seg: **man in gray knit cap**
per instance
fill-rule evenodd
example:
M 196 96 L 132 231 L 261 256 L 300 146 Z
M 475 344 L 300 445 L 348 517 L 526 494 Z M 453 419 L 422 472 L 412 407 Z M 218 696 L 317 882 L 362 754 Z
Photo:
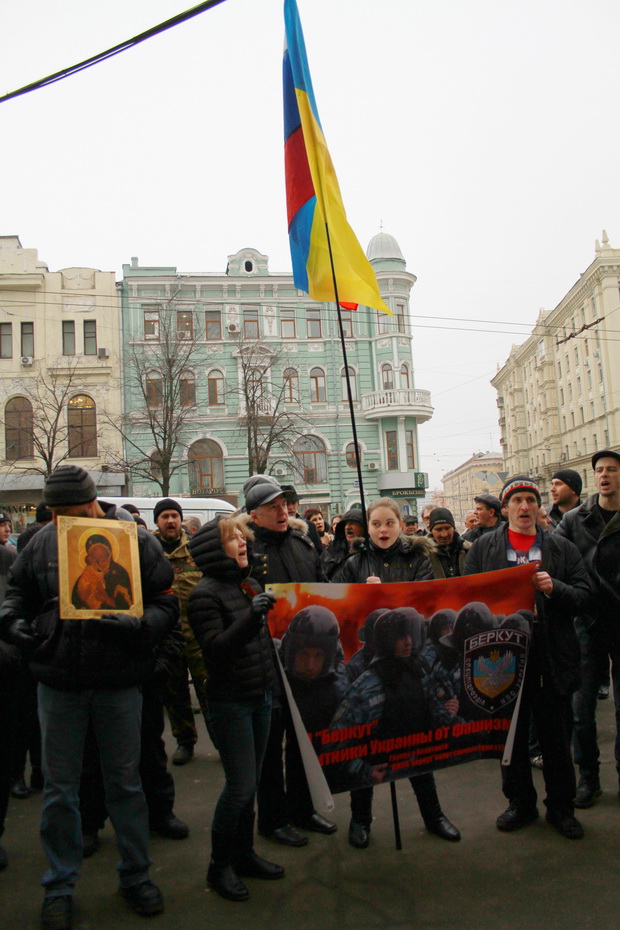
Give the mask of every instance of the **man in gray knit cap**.
M 118 867 L 121 892 L 135 912 L 148 916 L 163 911 L 162 892 L 149 880 L 148 813 L 139 775 L 142 694 L 139 686 L 151 672 L 156 647 L 178 622 L 178 601 L 171 591 L 172 571 L 156 539 L 138 527 L 140 573 L 144 607 L 142 618 L 120 613 L 85 619 L 67 619 L 59 616 L 57 519 L 59 515 L 115 520 L 132 519 L 128 513 L 96 499 L 96 487 L 89 473 L 76 465 L 61 465 L 45 480 L 44 501 L 53 513 L 53 522 L 43 527 L 16 560 L 0 616 L 0 636 L 21 649 L 38 684 L 38 697 L 42 736 L 44 787 L 41 836 L 50 867 L 41 880 L 46 892 L 41 916 L 44 930 L 67 930 L 72 927 L 74 889 L 82 862 L 82 840 L 78 793 L 87 726 L 92 721 L 100 751 L 108 811 L 115 828 L 120 860 Z

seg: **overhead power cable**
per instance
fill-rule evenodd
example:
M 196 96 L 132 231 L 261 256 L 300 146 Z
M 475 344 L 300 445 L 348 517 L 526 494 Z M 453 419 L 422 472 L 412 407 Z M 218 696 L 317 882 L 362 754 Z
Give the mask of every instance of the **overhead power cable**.
M 225 1 L 223 0 L 206 0 L 196 6 L 165 21 L 107 50 L 69 67 L 63 69 L 0 97 L 0 103 L 45 87 L 78 73 L 127 50 L 161 33 L 190 19 Z

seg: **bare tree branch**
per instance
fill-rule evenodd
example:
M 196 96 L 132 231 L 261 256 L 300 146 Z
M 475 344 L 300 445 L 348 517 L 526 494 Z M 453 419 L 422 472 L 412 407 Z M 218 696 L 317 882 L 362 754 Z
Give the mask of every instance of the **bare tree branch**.
M 182 453 L 188 448 L 185 433 L 188 421 L 195 417 L 195 383 L 192 368 L 196 360 L 196 336 L 193 330 L 180 330 L 173 297 L 167 304 L 160 307 L 157 325 L 157 339 L 132 342 L 126 349 L 124 371 L 126 386 L 135 406 L 124 414 L 119 421 L 108 418 L 109 422 L 123 438 L 125 450 L 123 455 L 112 456 L 113 467 L 125 469 L 134 477 L 156 482 L 164 496 L 169 495 L 171 479 L 175 473 L 187 465 Z
M 299 403 L 297 381 L 292 382 L 284 377 L 280 383 L 274 379 L 274 374 L 287 359 L 287 355 L 282 346 L 249 339 L 240 334 L 235 338 L 236 344 L 235 353 L 239 372 L 239 383 L 227 385 L 227 394 L 238 397 L 239 415 L 238 433 L 244 436 L 248 452 L 249 474 L 262 474 L 279 462 L 295 471 L 294 445 L 297 438 L 303 434 L 311 423 L 292 407 Z

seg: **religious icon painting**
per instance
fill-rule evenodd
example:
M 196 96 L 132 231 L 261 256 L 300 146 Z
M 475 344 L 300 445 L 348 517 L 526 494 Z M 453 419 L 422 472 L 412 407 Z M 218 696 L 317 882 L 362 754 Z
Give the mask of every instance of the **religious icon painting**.
M 81 619 L 119 613 L 142 616 L 143 610 L 137 531 L 136 522 L 66 516 L 58 516 L 58 543 L 60 616 L 67 619 Z

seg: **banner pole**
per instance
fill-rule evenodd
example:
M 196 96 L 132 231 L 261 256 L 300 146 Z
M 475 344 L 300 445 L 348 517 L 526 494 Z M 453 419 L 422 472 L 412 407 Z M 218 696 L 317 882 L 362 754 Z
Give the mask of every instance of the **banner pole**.
M 395 840 L 395 846 L 396 850 L 402 850 L 402 844 L 399 820 L 399 816 L 395 782 L 391 780 L 390 784 L 390 788 L 392 808 Z
M 360 493 L 363 522 L 364 536 L 369 539 L 364 490 L 359 447 L 358 442 L 355 415 L 353 404 L 348 362 L 337 284 L 335 269 L 328 223 L 326 219 L 325 224 L 326 235 L 334 289 L 340 338 L 344 364 L 348 403 L 353 437 L 356 466 Z

